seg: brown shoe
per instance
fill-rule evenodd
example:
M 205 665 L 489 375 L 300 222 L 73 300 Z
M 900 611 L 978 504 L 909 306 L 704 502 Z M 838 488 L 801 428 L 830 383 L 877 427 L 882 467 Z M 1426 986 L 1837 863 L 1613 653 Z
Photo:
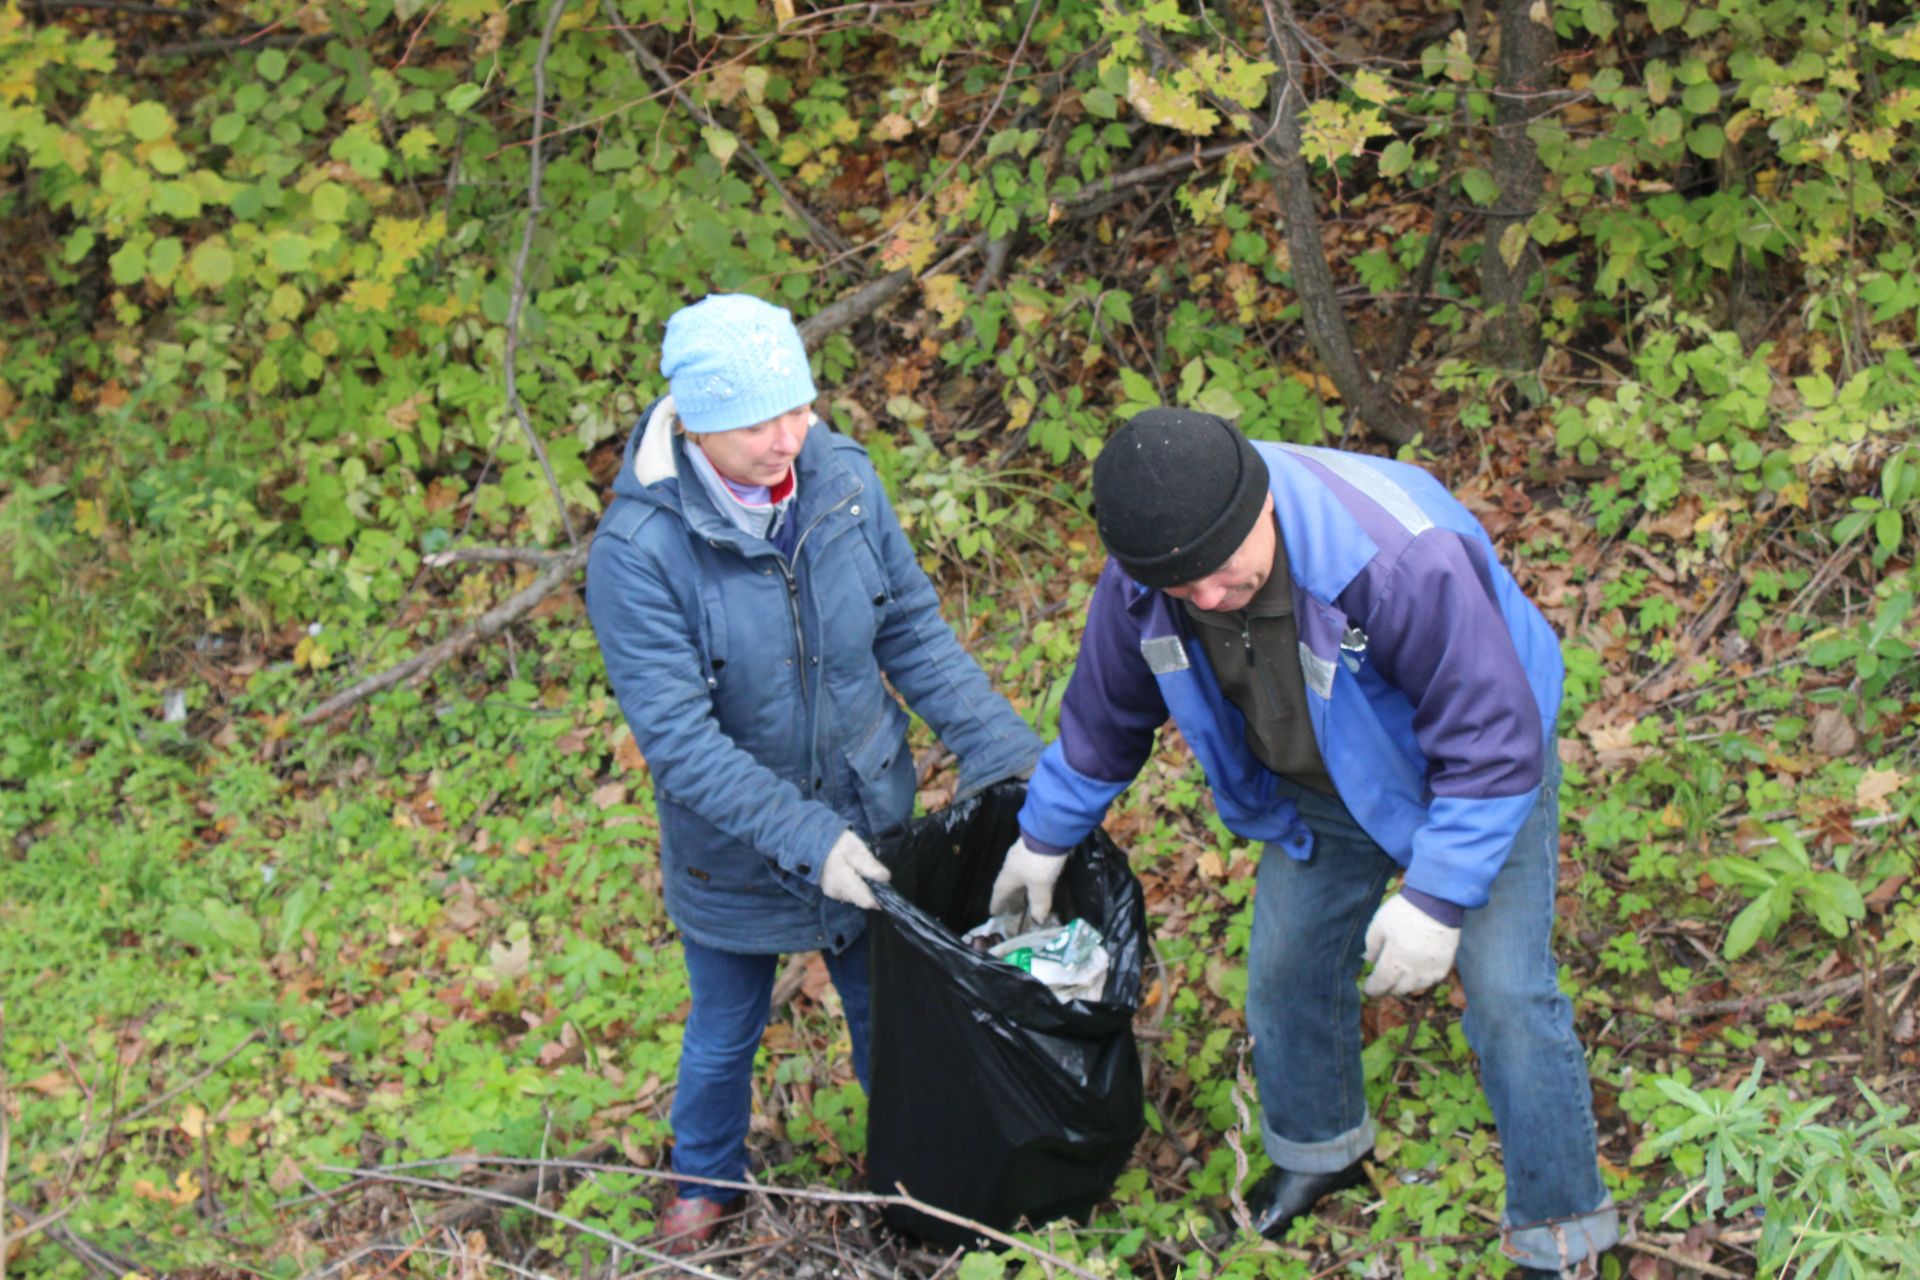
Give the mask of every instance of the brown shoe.
M 682 1256 L 694 1253 L 710 1242 L 732 1204 L 706 1198 L 680 1196 L 676 1199 L 658 1221 L 650 1244 L 656 1251 L 674 1256 Z

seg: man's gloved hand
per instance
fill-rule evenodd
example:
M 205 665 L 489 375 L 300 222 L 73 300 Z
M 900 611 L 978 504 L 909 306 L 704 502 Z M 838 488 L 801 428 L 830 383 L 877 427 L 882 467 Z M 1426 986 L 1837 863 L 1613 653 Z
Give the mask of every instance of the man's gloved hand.
M 1038 921 L 1051 915 L 1053 889 L 1066 860 L 1065 855 L 1040 853 L 1030 849 L 1021 837 L 1011 846 L 990 892 L 989 913 L 997 916 L 1024 909 L 1027 918 Z
M 828 897 L 867 910 L 875 910 L 878 904 L 867 881 L 888 882 L 891 876 L 890 870 L 876 858 L 864 841 L 850 829 L 843 832 L 831 848 L 821 873 L 820 889 Z
M 1451 969 L 1459 941 L 1460 929 L 1440 923 L 1399 893 L 1380 905 L 1367 929 L 1365 958 L 1375 966 L 1363 989 L 1365 996 L 1405 995 L 1423 991 L 1439 982 Z

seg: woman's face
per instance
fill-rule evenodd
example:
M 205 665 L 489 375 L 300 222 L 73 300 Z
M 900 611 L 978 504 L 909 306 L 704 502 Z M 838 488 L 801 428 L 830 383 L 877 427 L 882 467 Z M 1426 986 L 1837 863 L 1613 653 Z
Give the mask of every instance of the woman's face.
M 717 471 L 725 478 L 744 486 L 775 486 L 785 479 L 805 440 L 812 417 L 811 405 L 803 405 L 752 427 L 698 436 L 693 438 Z

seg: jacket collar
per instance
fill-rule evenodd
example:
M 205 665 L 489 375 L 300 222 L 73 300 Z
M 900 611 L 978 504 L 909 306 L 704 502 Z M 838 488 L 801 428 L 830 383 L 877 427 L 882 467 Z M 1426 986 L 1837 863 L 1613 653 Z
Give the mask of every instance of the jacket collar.
M 680 513 L 696 535 L 750 554 L 767 550 L 769 544 L 746 536 L 716 508 L 702 486 L 690 476 L 691 464 L 685 457 L 686 439 L 674 431 L 675 413 L 670 394 L 655 402 L 632 434 L 615 491 L 644 497 Z M 802 534 L 825 512 L 839 506 L 863 488 L 859 478 L 837 457 L 829 428 L 816 417 L 795 463 L 797 493 L 791 517 Z

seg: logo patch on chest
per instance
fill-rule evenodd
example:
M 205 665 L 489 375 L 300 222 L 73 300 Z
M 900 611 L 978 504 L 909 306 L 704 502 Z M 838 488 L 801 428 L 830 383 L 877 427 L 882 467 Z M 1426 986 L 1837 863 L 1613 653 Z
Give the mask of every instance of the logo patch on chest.
M 1331 699 L 1336 669 L 1335 662 L 1315 654 L 1303 640 L 1298 644 L 1298 653 L 1305 684 L 1312 693 L 1324 699 Z
M 1141 652 L 1154 676 L 1165 675 L 1188 669 L 1190 662 L 1180 637 L 1175 634 L 1142 639 Z

